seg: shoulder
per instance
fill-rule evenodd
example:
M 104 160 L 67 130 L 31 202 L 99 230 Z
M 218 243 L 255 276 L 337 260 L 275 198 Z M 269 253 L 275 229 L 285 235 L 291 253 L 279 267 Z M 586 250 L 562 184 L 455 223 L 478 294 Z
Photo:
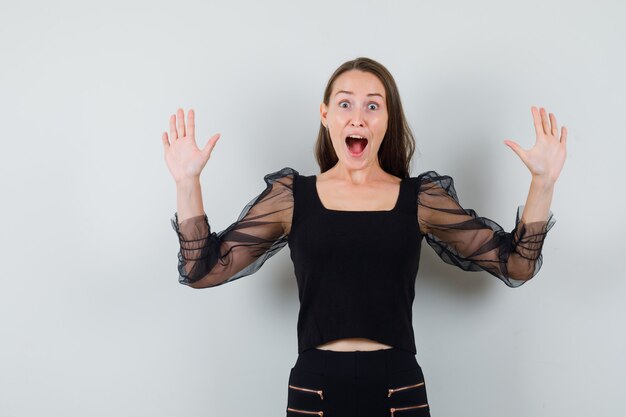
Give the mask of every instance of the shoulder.
M 447 175 L 440 174 L 436 171 L 432 170 L 428 170 L 421 173 L 415 177 L 411 177 L 411 178 L 420 182 L 423 181 L 430 181 L 443 178 L 449 178 L 449 176 Z
M 275 180 L 280 178 L 291 177 L 295 177 L 299 175 L 298 171 L 296 169 L 289 167 L 285 167 L 281 169 L 276 171 L 271 172 L 265 175 L 264 178 L 266 181 L 271 180 Z
M 441 185 L 448 184 L 452 184 L 454 180 L 450 175 L 441 174 L 436 171 L 432 170 L 428 170 L 421 173 L 415 177 L 410 177 L 410 179 L 414 181 L 420 185 L 431 183 L 437 183 Z
M 410 178 L 418 189 L 419 191 L 432 190 L 433 188 L 442 189 L 449 193 L 455 193 L 454 181 L 452 177 L 445 174 L 441 174 L 434 170 L 429 170 L 421 173 L 418 176 Z
M 299 172 L 295 169 L 290 167 L 284 167 L 282 169 L 268 173 L 264 176 L 264 180 L 268 185 L 277 181 L 285 179 L 292 181 L 299 176 Z
M 272 189 L 276 191 L 285 190 L 292 191 L 293 185 L 296 181 L 299 176 L 299 172 L 295 169 L 287 166 L 276 171 L 270 172 L 264 175 L 264 180 L 267 189 Z

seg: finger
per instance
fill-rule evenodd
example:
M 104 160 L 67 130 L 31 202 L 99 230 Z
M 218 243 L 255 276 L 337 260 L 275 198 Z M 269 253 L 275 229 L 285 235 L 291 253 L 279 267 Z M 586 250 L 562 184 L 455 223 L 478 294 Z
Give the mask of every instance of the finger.
M 166 149 L 170 146 L 168 138 L 167 132 L 163 132 L 162 136 L 162 140 L 164 148 L 165 149 Z
M 179 108 L 177 113 L 178 117 L 177 130 L 178 128 L 178 136 L 179 138 L 183 138 L 186 136 L 185 131 L 185 129 L 184 112 L 182 108 Z
M 193 139 L 195 136 L 195 118 L 193 109 L 190 109 L 188 112 L 187 133 L 189 137 Z
M 221 136 L 221 134 L 217 133 L 209 139 L 209 140 L 203 149 L 203 151 L 206 155 L 206 158 L 209 159 L 213 149 L 216 143 Z
M 548 114 L 547 116 L 546 111 L 547 110 L 542 107 L 540 111 L 541 115 L 541 123 L 543 126 L 543 132 L 547 135 L 550 131 L 550 122 L 548 119 Z
M 176 127 L 175 125 L 176 117 L 173 113 L 170 117 L 169 125 L 170 131 L 170 137 L 172 138 L 172 142 L 173 141 L 179 138 L 178 137 Z
M 561 131 L 561 135 L 560 142 L 566 145 L 567 141 L 567 130 L 565 126 L 562 126 Z
M 523 160 L 525 160 L 524 159 L 523 155 L 524 151 L 519 144 L 518 145 L 515 141 L 509 140 L 504 140 L 504 143 L 508 146 Z
M 536 135 L 539 136 L 542 132 L 543 134 L 543 129 L 540 116 L 538 110 L 535 106 L 531 106 L 531 112 L 533 117 L 534 127 L 535 127 Z
M 549 113 L 550 120 L 551 126 L 551 135 L 555 136 L 556 137 L 558 133 L 558 129 L 555 115 L 553 113 Z

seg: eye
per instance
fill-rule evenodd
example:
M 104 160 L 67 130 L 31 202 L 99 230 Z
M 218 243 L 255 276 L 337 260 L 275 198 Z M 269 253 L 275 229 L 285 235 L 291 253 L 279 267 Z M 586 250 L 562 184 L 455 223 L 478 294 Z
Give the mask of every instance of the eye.
M 339 107 L 341 108 L 345 108 L 347 107 L 341 105 L 344 104 L 348 104 L 348 102 L 346 101 L 342 101 L 339 103 Z
M 375 106 L 374 107 L 373 109 L 370 107 L 371 110 L 374 110 L 378 109 L 378 104 L 374 103 L 370 103 L 369 106 Z

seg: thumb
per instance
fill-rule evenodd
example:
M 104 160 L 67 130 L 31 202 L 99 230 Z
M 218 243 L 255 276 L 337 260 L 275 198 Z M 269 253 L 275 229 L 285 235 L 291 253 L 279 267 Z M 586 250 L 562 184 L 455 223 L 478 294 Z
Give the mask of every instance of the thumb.
M 504 140 L 504 143 L 508 146 L 517 154 L 520 159 L 524 160 L 524 155 L 525 151 L 523 150 L 519 144 L 514 141 L 510 140 Z
M 222 134 L 218 133 L 217 133 L 210 138 L 204 147 L 202 151 L 204 153 L 207 160 L 209 159 L 212 151 L 216 143 Z

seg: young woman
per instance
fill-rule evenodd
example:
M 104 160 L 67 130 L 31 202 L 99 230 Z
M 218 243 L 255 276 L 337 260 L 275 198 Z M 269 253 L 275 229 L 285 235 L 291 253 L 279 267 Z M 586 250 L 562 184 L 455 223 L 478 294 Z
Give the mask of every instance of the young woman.
M 201 150 L 195 145 L 194 112 L 190 109 L 186 125 L 182 108 L 170 118 L 170 134 L 162 134 L 166 163 L 177 184 L 177 211 L 171 221 L 179 238 L 178 269 L 180 283 L 196 288 L 216 287 L 256 272 L 266 260 L 288 243 L 297 281 L 300 303 L 297 330 L 299 355 L 288 377 L 287 416 L 365 417 L 370 416 L 430 416 L 423 371 L 417 361 L 411 313 L 422 238 L 446 261 L 468 271 L 487 271 L 511 287 L 518 287 L 538 273 L 542 263 L 541 250 L 546 234 L 556 221 L 550 209 L 554 186 L 566 158 L 566 129 L 562 126 L 560 138 L 554 115 L 531 107 L 537 138 L 532 150 L 524 150 L 514 141 L 505 141 L 531 171 L 532 178 L 526 204 L 518 206 L 515 229 L 507 233 L 496 223 L 460 205 L 451 177 L 430 170 L 411 178 L 409 168 L 415 144 L 404 115 L 396 83 L 387 69 L 376 61 L 362 57 L 342 64 L 329 79 L 320 108 L 321 121 L 315 152 L 320 169 L 319 175 L 302 175 L 290 166 L 264 176 L 265 189 L 245 206 L 237 220 L 220 233 L 212 232 L 203 208 L 199 177 L 220 135 L 216 133 Z

